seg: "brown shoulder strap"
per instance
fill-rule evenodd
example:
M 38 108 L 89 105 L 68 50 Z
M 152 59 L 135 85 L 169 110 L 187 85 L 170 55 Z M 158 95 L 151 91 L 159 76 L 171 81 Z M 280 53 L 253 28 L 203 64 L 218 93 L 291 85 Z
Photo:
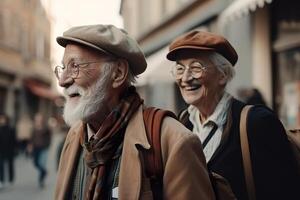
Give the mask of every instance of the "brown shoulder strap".
M 144 117 L 145 127 L 147 135 L 148 140 L 151 146 L 150 150 L 146 151 L 143 153 L 145 161 L 145 165 L 146 175 L 150 178 L 152 190 L 155 196 L 159 193 L 162 194 L 162 181 L 164 170 L 162 161 L 161 144 L 161 127 L 164 117 L 168 116 L 176 118 L 175 114 L 170 111 L 160 109 L 152 107 L 147 107 L 149 108 L 144 109 L 143 115 Z
M 178 118 L 180 122 L 186 122 L 184 121 L 188 120 L 189 114 L 188 113 L 188 109 L 185 109 L 179 112 L 181 113 L 178 114 Z
M 151 107 L 144 110 L 144 118 L 146 131 L 148 140 L 151 146 L 151 149 L 145 153 L 146 168 L 146 172 L 149 177 L 153 177 L 156 176 L 160 177 L 163 173 L 163 170 L 161 165 L 162 161 L 161 155 L 160 136 L 160 130 L 156 131 L 158 130 L 156 129 L 161 127 L 157 127 L 158 120 L 162 120 L 163 119 L 158 119 L 157 112 L 159 112 L 159 109 L 153 108 Z M 156 122 L 155 120 L 156 117 Z
M 252 165 L 251 160 L 249 146 L 247 130 L 247 119 L 249 110 L 254 106 L 248 105 L 244 107 L 241 113 L 240 126 L 240 136 L 242 155 L 243 161 L 244 171 L 246 182 L 246 184 L 248 195 L 249 200 L 255 200 L 256 198 L 254 181 L 252 169 Z

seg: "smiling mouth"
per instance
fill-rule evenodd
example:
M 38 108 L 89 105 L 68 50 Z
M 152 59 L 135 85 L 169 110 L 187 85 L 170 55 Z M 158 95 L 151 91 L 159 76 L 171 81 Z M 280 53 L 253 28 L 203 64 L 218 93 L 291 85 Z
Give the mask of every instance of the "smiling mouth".
M 69 94 L 69 98 L 79 97 L 81 95 L 78 93 L 71 93 L 73 94 Z
M 183 87 L 185 89 L 183 90 L 189 91 L 193 91 L 198 89 L 203 85 L 192 85 Z

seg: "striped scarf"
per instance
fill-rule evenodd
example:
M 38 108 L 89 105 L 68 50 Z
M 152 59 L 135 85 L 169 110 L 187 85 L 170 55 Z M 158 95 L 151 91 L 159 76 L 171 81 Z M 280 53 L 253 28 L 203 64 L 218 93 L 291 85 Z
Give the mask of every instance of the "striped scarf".
M 85 160 L 88 167 L 92 169 L 91 177 L 87 183 L 86 187 L 88 187 L 86 191 L 85 198 L 87 200 L 94 200 L 103 199 L 103 190 L 105 182 L 104 178 L 107 172 L 106 167 L 108 163 L 112 158 L 116 151 L 123 141 L 124 135 L 124 131 L 121 130 L 126 127 L 133 114 L 134 114 L 143 101 L 136 92 L 134 87 L 130 87 L 126 94 L 122 99 L 120 103 L 106 118 L 102 124 L 100 128 L 94 136 L 92 140 L 88 141 L 87 134 L 83 133 L 81 141 L 84 142 L 87 152 L 85 156 Z

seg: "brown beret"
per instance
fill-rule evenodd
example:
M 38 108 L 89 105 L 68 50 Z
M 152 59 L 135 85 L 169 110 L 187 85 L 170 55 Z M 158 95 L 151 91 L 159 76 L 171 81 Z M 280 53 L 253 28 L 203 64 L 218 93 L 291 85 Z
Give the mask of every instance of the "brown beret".
M 145 71 L 147 65 L 145 57 L 138 44 L 135 40 L 128 36 L 128 34 L 123 30 L 116 27 L 112 25 L 89 25 L 83 26 L 73 27 L 63 33 L 63 36 L 57 37 L 56 39 L 59 45 L 66 47 L 67 43 L 74 42 L 93 48 L 109 55 L 113 55 L 127 60 L 134 75 L 138 75 Z
M 170 44 L 169 48 L 169 52 L 167 55 L 167 59 L 174 61 L 176 60 L 176 57 L 179 50 L 190 49 L 203 50 L 208 51 L 212 51 L 216 52 L 220 54 L 224 57 L 234 66 L 238 60 L 238 56 L 235 50 L 227 40 L 223 37 L 219 35 L 208 32 L 197 30 L 193 30 L 177 38 Z

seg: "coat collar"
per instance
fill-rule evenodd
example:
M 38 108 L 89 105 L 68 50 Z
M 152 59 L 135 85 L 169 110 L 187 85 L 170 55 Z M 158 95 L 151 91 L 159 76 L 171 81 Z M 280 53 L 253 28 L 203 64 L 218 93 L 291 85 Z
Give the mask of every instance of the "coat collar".
M 125 132 L 122 154 L 121 161 L 119 179 L 119 198 L 120 200 L 124 199 L 137 200 L 139 199 L 141 187 L 142 179 L 142 166 L 140 161 L 140 157 L 139 153 L 138 148 L 150 149 L 150 145 L 147 138 L 143 117 L 143 106 L 141 105 L 138 109 L 138 111 L 134 114 L 129 122 Z M 74 167 L 77 163 L 81 148 L 80 141 L 80 135 L 84 131 L 84 127 L 83 122 L 79 123 L 70 130 L 66 139 L 64 147 L 62 151 L 61 163 L 60 163 L 56 187 L 56 194 L 55 198 L 60 200 L 67 199 L 68 191 L 75 168 Z
M 55 199 L 60 200 L 69 198 L 66 196 L 68 195 L 71 182 L 72 175 L 73 175 L 76 169 L 76 167 L 74 167 L 76 164 L 79 157 L 81 148 L 80 141 L 80 135 L 83 131 L 83 123 L 79 122 L 69 131 L 69 132 L 65 141 L 64 147 L 61 153 L 61 155 L 58 173 L 56 186 Z

